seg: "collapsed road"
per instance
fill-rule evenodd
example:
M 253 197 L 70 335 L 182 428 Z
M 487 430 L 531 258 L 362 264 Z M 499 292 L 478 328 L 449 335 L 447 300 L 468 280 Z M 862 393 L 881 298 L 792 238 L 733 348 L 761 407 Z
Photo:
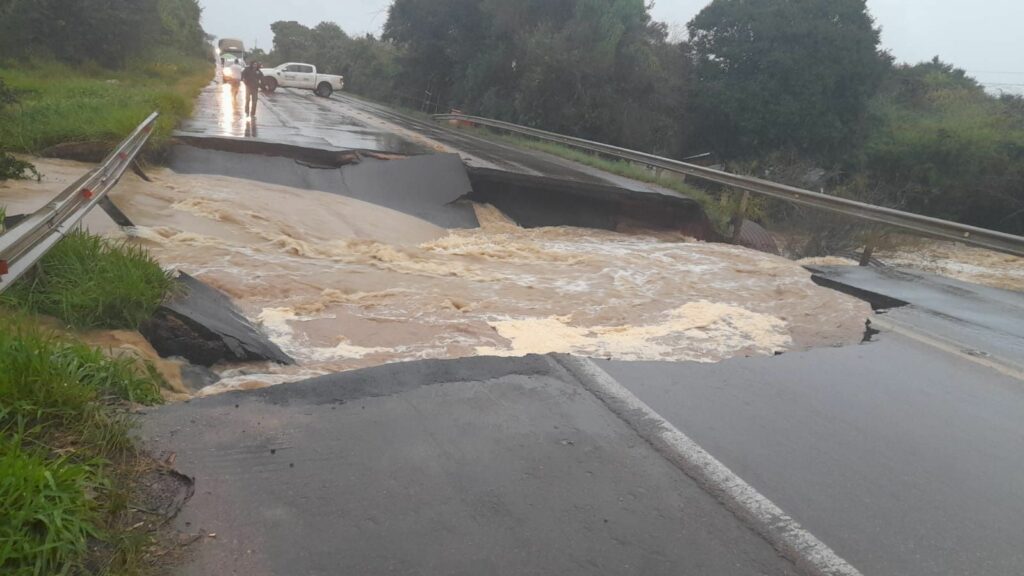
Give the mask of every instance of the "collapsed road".
M 1014 538 L 1024 530 L 1021 488 L 1024 392 L 1019 378 L 982 355 L 914 337 L 924 324 L 890 329 L 865 301 L 812 283 L 810 273 L 776 256 L 689 240 L 687 200 L 666 193 L 665 206 L 680 206 L 668 229 L 651 210 L 639 210 L 640 220 L 606 218 L 630 203 L 605 202 L 574 229 L 542 220 L 543 191 L 517 204 L 517 188 L 478 190 L 471 176 L 476 167 L 530 179 L 552 194 L 582 194 L 592 184 L 596 200 L 659 192 L 537 153 L 483 143 L 347 97 L 313 101 L 283 89 L 269 98 L 267 125 L 247 132 L 214 85 L 181 135 L 189 145 L 175 149 L 171 171 L 154 173 L 155 183 L 126 182 L 114 199 L 140 227 L 132 234 L 166 265 L 177 267 L 223 291 L 299 365 L 295 367 L 228 367 L 206 395 L 151 411 L 142 418 L 142 438 L 158 455 L 177 454 L 177 467 L 196 480 L 196 495 L 174 524 L 182 532 L 206 535 L 178 573 L 333 574 L 338 572 L 648 574 L 870 574 L 1021 573 L 1024 565 Z M 727 491 L 651 440 L 651 428 L 613 410 L 550 352 L 595 357 L 613 381 L 648 405 L 654 420 L 684 433 L 764 501 L 777 506 L 812 537 L 798 547 L 722 494 Z M 937 303 L 886 283 L 819 269 L 818 276 L 888 297 L 902 312 L 940 318 L 964 297 L 989 301 L 992 294 L 941 289 L 951 300 Z M 437 166 L 450 161 L 454 153 L 470 166 L 469 174 L 441 170 L 410 184 L 403 162 Z M 304 161 L 273 150 L 280 145 L 344 153 L 336 166 Z M 1004 325 L 1024 318 L 1011 293 L 998 307 Z M 971 347 L 999 341 L 1010 351 L 1018 335 L 1009 330 L 995 338 L 973 338 Z M 987 333 L 995 327 L 976 306 L 971 329 Z M 488 206 L 471 199 L 489 193 Z

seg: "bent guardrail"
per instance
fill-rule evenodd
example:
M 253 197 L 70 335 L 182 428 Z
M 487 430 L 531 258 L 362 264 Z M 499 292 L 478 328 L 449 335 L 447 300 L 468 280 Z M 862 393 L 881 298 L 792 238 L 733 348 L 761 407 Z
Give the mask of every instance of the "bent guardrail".
M 728 186 L 751 193 L 760 194 L 798 204 L 830 211 L 879 224 L 884 224 L 925 235 L 964 243 L 1018 256 L 1024 256 L 1024 237 L 874 205 L 802 189 L 757 178 L 738 175 L 715 169 L 687 163 L 601 143 L 491 119 L 462 114 L 442 114 L 432 116 L 436 120 L 455 120 L 498 129 L 618 158 Z
M 127 137 L 101 164 L 64 190 L 51 201 L 0 236 L 0 293 L 5 290 L 33 266 L 68 232 L 80 223 L 83 218 L 105 198 L 107 193 L 115 186 L 147 141 L 153 129 L 158 113 L 154 112 Z

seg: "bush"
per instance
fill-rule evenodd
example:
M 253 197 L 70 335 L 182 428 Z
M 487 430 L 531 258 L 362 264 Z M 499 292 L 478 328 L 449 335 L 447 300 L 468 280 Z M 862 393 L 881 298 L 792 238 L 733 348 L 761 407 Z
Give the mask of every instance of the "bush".
M 41 180 L 41 176 L 33 164 L 18 159 L 11 155 L 4 152 L 0 152 L 0 181 L 11 179 L 16 180 L 22 180 L 32 178 L 37 180 Z M 2 225 L 0 225 L 0 231 L 2 231 Z
M 904 66 L 895 70 L 887 85 L 873 103 L 873 115 L 876 125 L 865 147 L 863 167 L 870 178 L 886 189 L 889 202 L 905 206 L 912 211 L 1018 234 L 1024 232 L 1024 133 L 1024 109 L 1017 98 L 993 98 L 962 71 L 936 60 L 914 66 Z
M 32 174 L 38 181 L 41 177 L 32 164 L 18 159 L 5 152 L 0 147 L 0 181 L 11 179 L 26 179 Z M 16 93 L 6 83 L 1 77 L 0 79 L 0 112 L 6 107 L 15 104 L 19 103 Z M 2 217 L 0 217 L 0 233 L 3 230 Z
M 33 312 L 58 317 L 74 328 L 136 328 L 153 314 L 172 288 L 172 279 L 143 248 L 126 242 L 114 242 L 83 232 L 74 232 L 66 237 L 42 259 L 37 270 L 17 281 L 1 299 L 7 303 Z

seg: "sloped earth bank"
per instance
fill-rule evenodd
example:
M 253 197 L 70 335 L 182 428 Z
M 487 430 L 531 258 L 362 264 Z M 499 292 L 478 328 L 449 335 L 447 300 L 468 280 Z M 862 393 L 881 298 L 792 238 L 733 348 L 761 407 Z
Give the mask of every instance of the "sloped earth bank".
M 861 341 L 870 307 L 856 299 L 815 285 L 806 270 L 786 259 L 727 245 L 696 242 L 665 232 L 620 233 L 568 227 L 521 229 L 489 205 L 474 205 L 482 228 L 448 231 L 403 213 L 340 196 L 222 177 L 180 175 L 168 170 L 155 170 L 149 184 L 129 174 L 117 188 L 112 199 L 139 227 L 129 235 L 150 249 L 165 266 L 178 268 L 229 294 L 248 317 L 262 324 L 276 343 L 299 362 L 297 366 L 216 366 L 223 379 L 200 394 L 261 387 L 321 374 L 416 359 L 559 352 L 625 360 L 717 361 L 739 355 L 765 355 L 817 346 L 849 345 Z M 0 188 L 0 199 L 45 197 L 86 166 L 46 161 L 40 167 L 49 177 L 43 184 L 21 183 Z M 93 216 L 91 222 L 111 235 L 122 235 Z

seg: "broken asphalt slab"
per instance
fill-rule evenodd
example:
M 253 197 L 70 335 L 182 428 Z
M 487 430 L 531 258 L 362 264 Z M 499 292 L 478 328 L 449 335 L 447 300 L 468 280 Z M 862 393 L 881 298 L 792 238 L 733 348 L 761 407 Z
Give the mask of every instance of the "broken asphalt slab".
M 162 357 L 182 357 L 197 365 L 211 366 L 220 362 L 241 362 L 268 361 L 289 365 L 295 362 L 242 315 L 225 294 L 180 271 L 172 295 L 158 310 L 155 316 L 141 326 L 140 331 Z
M 158 455 L 177 452 L 177 468 L 196 479 L 196 495 L 175 522 L 184 532 L 200 529 L 218 536 L 201 542 L 179 574 L 588 574 L 795 574 L 793 565 L 651 447 L 549 356 L 516 359 L 480 358 L 451 361 L 425 361 L 360 370 L 252 392 L 229 394 L 156 409 L 143 417 L 142 432 L 147 446 Z
M 473 228 L 479 226 L 472 207 L 456 201 L 472 191 L 469 178 L 459 156 L 452 154 L 433 154 L 386 160 L 363 158 L 357 162 L 338 167 L 330 166 L 319 168 L 301 164 L 293 159 L 280 156 L 266 156 L 209 150 L 180 145 L 171 150 L 170 167 L 176 172 L 184 174 L 208 174 L 226 176 L 303 189 L 333 193 L 378 205 L 417 217 L 444 228 Z
M 473 190 L 468 199 L 493 205 L 522 227 L 569 226 L 614 230 L 630 226 L 681 231 L 704 239 L 711 231 L 701 205 L 690 198 L 633 191 L 609 185 L 514 173 L 502 170 L 472 168 L 468 171 Z
M 825 286 L 851 294 L 872 303 L 874 307 L 886 310 L 878 318 L 877 324 L 894 326 L 946 344 L 949 348 L 974 356 L 984 357 L 1024 375 L 1024 293 L 983 286 L 920 271 L 885 267 L 831 266 L 810 266 L 814 281 Z

